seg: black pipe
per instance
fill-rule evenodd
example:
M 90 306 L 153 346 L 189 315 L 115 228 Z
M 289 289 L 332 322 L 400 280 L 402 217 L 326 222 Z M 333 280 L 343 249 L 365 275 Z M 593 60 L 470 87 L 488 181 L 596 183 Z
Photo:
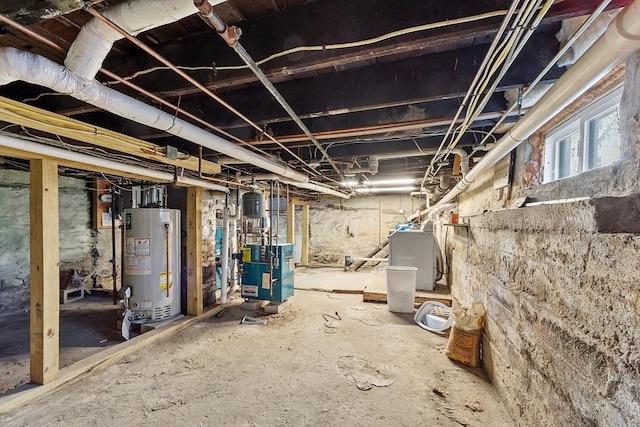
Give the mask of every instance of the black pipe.
M 117 279 L 117 273 L 116 250 L 116 230 L 115 232 L 116 224 L 115 218 L 116 216 L 116 187 L 112 185 L 111 188 L 111 223 L 112 253 L 112 257 L 111 261 L 112 265 L 113 291 L 113 305 L 118 305 Z

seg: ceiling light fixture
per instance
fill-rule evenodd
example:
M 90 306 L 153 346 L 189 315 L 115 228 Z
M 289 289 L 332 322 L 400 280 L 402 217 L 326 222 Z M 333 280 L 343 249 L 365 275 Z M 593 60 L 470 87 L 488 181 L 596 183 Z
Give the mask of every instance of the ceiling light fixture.
M 370 188 L 360 188 L 354 189 L 356 193 L 366 194 L 381 193 L 406 193 L 414 191 L 419 188 L 416 186 L 400 186 L 396 187 L 384 187 L 374 188 L 376 187 Z
M 419 180 L 419 178 L 395 178 L 397 179 L 377 180 L 373 181 L 369 180 L 364 181 L 352 180 L 347 180 L 343 181 L 342 185 L 346 187 L 351 187 L 361 185 L 369 187 L 383 186 L 394 185 L 396 186 L 401 185 L 408 185 L 417 183 Z

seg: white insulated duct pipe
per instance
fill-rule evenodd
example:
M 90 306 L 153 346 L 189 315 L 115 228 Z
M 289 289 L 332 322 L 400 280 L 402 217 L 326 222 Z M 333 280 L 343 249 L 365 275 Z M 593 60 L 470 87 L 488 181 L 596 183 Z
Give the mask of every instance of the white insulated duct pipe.
M 509 132 L 497 141 L 493 149 L 487 153 L 477 165 L 448 193 L 433 207 L 445 204 L 462 192 L 475 180 L 566 107 L 615 67 L 619 63 L 640 47 L 640 0 L 636 0 L 617 15 L 605 32 L 564 74 L 520 120 L 513 126 Z
M 413 150 L 386 154 L 378 154 L 370 156 L 368 160 L 370 164 L 365 168 L 349 168 L 344 171 L 344 175 L 348 176 L 360 173 L 369 173 L 373 175 L 377 174 L 379 169 L 379 161 L 392 159 L 412 157 L 431 156 L 437 154 L 439 150 L 433 149 L 417 151 Z M 460 168 L 463 175 L 469 171 L 470 165 L 470 156 L 465 150 L 459 147 L 457 147 L 451 150 L 451 153 L 458 155 L 461 159 Z
M 125 164 L 110 160 L 71 151 L 10 136 L 0 134 L 0 147 L 5 147 L 19 150 L 37 155 L 54 158 L 62 158 L 74 162 L 125 173 L 143 177 L 153 181 L 164 182 L 174 182 L 174 176 L 172 173 L 157 171 L 139 166 Z M 177 182 L 189 186 L 195 186 L 210 190 L 228 193 L 229 189 L 223 186 L 205 181 L 191 178 L 179 178 Z
M 275 175 L 267 174 L 265 175 L 255 175 L 243 177 L 240 179 L 243 181 L 278 181 L 284 184 L 288 184 L 300 188 L 306 189 L 333 196 L 339 197 L 345 199 L 349 199 L 350 195 L 328 188 L 321 184 L 312 181 L 306 182 L 298 182 Z
M 0 86 L 19 80 L 49 88 L 57 92 L 69 95 L 75 98 L 122 117 L 153 128 L 158 129 L 205 147 L 251 164 L 295 181 L 307 182 L 307 176 L 284 165 L 279 164 L 202 129 L 170 114 L 102 85 L 96 79 L 88 82 L 75 75 L 66 68 L 42 56 L 12 48 L 0 48 Z
M 180 20 L 197 12 L 191 0 L 130 0 L 105 9 L 102 13 L 107 18 L 132 35 Z M 74 73 L 86 80 L 93 80 L 100 69 L 113 44 L 124 37 L 97 18 L 92 18 L 82 29 L 68 51 L 65 61 L 65 66 Z M 213 4 L 221 3 L 225 0 L 213 0 Z

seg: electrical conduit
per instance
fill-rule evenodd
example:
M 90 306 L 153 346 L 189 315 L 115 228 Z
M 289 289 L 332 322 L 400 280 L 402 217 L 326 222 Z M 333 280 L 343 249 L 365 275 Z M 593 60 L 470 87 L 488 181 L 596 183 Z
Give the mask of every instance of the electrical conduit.
M 143 167 L 134 165 L 130 165 L 110 160 L 83 154 L 67 150 L 6 135 L 0 134 L 0 147 L 5 147 L 10 149 L 14 149 L 40 156 L 64 159 L 68 161 L 98 168 L 108 169 L 110 171 L 118 172 L 151 180 L 157 182 L 175 182 L 175 176 L 171 173 L 158 171 Z M 192 178 L 182 177 L 184 178 L 178 178 L 177 183 L 187 186 L 195 186 L 210 190 L 228 193 L 229 189 L 224 186 Z
M 640 0 L 635 0 L 622 11 L 611 23 L 603 35 L 587 50 L 583 56 L 568 69 L 565 73 L 545 94 L 513 127 L 509 132 L 497 141 L 493 149 L 487 153 L 477 165 L 448 193 L 433 207 L 446 204 L 467 188 L 474 181 L 543 125 L 565 108 L 634 51 L 640 48 Z

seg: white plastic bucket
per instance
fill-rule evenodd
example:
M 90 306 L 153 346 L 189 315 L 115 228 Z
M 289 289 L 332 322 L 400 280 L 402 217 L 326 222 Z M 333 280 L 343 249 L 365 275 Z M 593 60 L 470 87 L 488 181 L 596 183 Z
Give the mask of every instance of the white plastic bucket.
M 408 266 L 388 266 L 385 268 L 386 276 L 387 303 L 388 311 L 402 313 L 412 313 L 414 308 L 414 304 L 417 273 L 417 268 Z

